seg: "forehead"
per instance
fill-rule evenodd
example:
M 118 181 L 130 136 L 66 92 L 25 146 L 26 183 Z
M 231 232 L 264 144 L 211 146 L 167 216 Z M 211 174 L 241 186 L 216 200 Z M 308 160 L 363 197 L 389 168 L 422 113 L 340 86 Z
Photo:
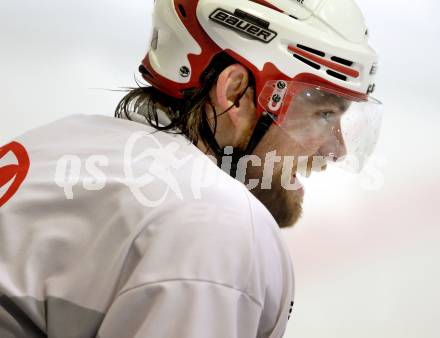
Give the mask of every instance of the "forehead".
M 350 105 L 351 101 L 335 94 L 320 89 L 314 88 L 305 89 L 296 95 L 294 101 L 308 107 L 325 108 L 333 108 L 339 110 L 343 112 L 347 110 Z

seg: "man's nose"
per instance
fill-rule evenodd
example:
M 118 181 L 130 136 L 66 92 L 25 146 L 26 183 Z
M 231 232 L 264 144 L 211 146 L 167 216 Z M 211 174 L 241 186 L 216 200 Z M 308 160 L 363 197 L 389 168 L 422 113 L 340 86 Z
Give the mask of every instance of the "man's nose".
M 329 138 L 321 147 L 319 152 L 325 156 L 330 156 L 332 161 L 336 161 L 341 159 L 347 155 L 347 150 L 345 142 L 340 126 L 336 126 L 333 132 Z

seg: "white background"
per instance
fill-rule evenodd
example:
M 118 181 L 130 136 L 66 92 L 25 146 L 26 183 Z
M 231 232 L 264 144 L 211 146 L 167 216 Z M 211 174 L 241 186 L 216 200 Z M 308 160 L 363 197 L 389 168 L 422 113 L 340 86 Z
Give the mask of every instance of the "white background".
M 359 0 L 370 28 L 371 42 L 381 54 L 377 95 L 385 104 L 384 123 L 380 141 L 368 172 L 356 177 L 334 170 L 324 174 L 316 174 L 306 181 L 305 217 L 292 229 L 283 231 L 294 260 L 297 286 L 294 312 L 285 337 L 318 338 L 402 338 L 411 337 L 440 338 L 440 239 L 439 194 L 440 146 L 439 84 L 440 71 L 439 24 L 440 2 L 433 0 Z M 124 1 L 106 0 L 64 2 L 52 0 L 1 0 L 0 5 L 0 145 L 29 129 L 67 115 L 79 113 L 112 115 L 116 105 L 123 93 L 110 91 L 121 87 L 134 86 L 134 75 L 149 43 L 152 1 L 128 0 Z

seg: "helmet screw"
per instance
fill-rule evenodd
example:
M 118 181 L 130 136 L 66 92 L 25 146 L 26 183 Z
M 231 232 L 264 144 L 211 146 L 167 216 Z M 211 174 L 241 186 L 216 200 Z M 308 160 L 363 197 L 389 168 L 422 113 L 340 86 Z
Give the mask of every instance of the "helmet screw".
M 278 81 L 277 85 L 278 89 L 285 89 L 286 87 L 286 83 L 283 81 Z
M 179 71 L 180 75 L 181 76 L 185 78 L 189 76 L 190 75 L 190 71 L 188 67 L 184 66 L 182 66 Z
M 281 96 L 277 94 L 274 94 L 272 97 L 273 102 L 277 103 L 281 101 Z

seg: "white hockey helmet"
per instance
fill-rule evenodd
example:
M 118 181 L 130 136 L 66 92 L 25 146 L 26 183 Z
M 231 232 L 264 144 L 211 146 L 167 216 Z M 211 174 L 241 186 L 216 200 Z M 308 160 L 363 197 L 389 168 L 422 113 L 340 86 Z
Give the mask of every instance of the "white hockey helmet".
M 294 100 L 298 95 L 306 97 L 333 95 L 354 102 L 372 102 L 370 95 L 375 89 L 374 79 L 377 69 L 377 55 L 368 43 L 368 31 L 362 14 L 354 0 L 156 0 L 154 8 L 154 24 L 150 50 L 142 62 L 144 79 L 163 92 L 173 97 L 183 98 L 185 91 L 200 88 L 200 76 L 217 54 L 225 52 L 251 72 L 255 80 L 256 106 L 258 116 L 269 113 L 282 128 L 284 121 L 299 121 L 294 105 L 300 100 Z M 368 145 L 363 144 L 358 134 L 343 130 L 345 123 L 338 120 L 333 127 L 332 132 L 315 130 L 321 138 L 333 138 L 345 149 L 344 139 L 351 137 L 356 139 L 351 150 L 363 153 L 355 155 L 361 160 L 372 151 L 378 127 L 377 118 L 366 117 L 365 109 L 356 109 L 355 115 L 361 116 L 360 122 L 355 124 L 351 118 L 345 125 L 356 126 L 358 131 L 369 123 L 376 127 L 376 131 L 367 133 Z M 298 128 L 284 129 L 287 133 L 310 148 L 309 141 L 302 141 Z M 303 120 L 297 126 L 307 127 L 307 121 Z

